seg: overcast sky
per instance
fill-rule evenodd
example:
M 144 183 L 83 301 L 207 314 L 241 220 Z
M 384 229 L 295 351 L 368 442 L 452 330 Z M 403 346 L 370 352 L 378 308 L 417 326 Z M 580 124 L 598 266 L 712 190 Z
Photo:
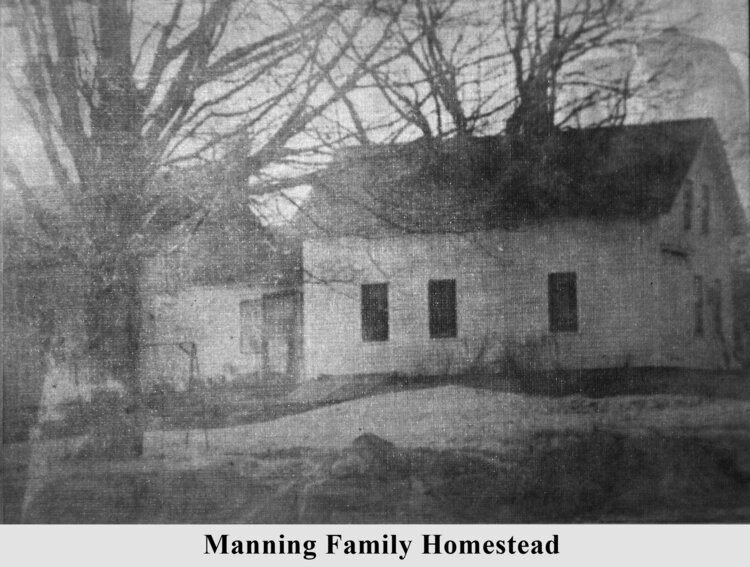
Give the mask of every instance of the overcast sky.
M 748 57 L 748 0 L 680 0 L 672 2 L 671 13 L 666 16 L 673 20 L 685 20 L 693 13 L 698 14 L 696 20 L 685 26 L 688 30 L 695 34 L 720 43 L 730 52 Z
M 745 88 L 745 103 L 748 104 L 748 0 L 662 0 L 664 7 L 655 27 L 675 26 L 684 31 L 718 43 L 727 49 L 734 64 L 737 68 Z M 0 134 L 2 141 L 17 156 L 23 160 L 25 172 L 30 182 L 36 184 L 48 182 L 45 167 L 32 131 L 24 122 L 17 106 L 9 102 L 8 96 L 2 96 L 0 102 Z
M 663 15 L 665 24 L 675 23 L 683 30 L 694 35 L 717 42 L 728 51 L 743 80 L 746 97 L 748 92 L 748 9 L 748 0 L 667 0 L 669 3 Z

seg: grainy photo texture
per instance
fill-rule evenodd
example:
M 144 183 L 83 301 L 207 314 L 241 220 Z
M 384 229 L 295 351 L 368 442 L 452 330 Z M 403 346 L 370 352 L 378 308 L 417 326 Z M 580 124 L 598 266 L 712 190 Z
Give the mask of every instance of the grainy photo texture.
M 2 520 L 9 523 L 705 523 L 750 521 L 750 292 L 748 96 L 748 6 L 744 0 L 5 0 L 0 8 L 2 39 L 1 135 L 3 278 Z

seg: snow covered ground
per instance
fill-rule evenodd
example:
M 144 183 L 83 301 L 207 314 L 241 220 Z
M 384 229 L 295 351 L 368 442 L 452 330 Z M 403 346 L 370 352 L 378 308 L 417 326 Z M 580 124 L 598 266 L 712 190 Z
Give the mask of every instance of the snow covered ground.
M 750 434 L 750 402 L 746 400 L 707 399 L 696 396 L 661 395 L 641 396 L 620 396 L 593 400 L 579 395 L 556 398 L 541 397 L 452 385 L 418 390 L 409 390 L 362 398 L 271 421 L 207 431 L 210 453 L 262 452 L 297 447 L 340 449 L 350 445 L 354 438 L 365 432 L 373 433 L 402 447 L 467 448 L 501 451 L 519 437 L 543 430 L 590 430 L 596 426 L 635 433 L 649 431 L 671 432 L 688 430 L 697 433 L 729 429 Z M 186 452 L 185 431 L 152 431 L 147 434 L 146 445 L 147 455 L 177 456 Z M 188 453 L 205 452 L 204 431 L 193 431 L 190 435 Z
M 745 476 L 750 473 L 750 401 L 746 395 L 729 397 L 670 394 L 632 395 L 592 398 L 581 395 L 557 397 L 535 396 L 460 385 L 447 385 L 372 395 L 273 420 L 226 428 L 147 431 L 143 458 L 128 460 L 86 459 L 74 457 L 82 439 L 63 439 L 6 445 L 3 465 L 6 494 L 15 494 L 12 508 L 20 515 L 22 498 L 29 512 L 24 521 L 81 522 L 253 522 L 270 523 L 330 521 L 351 522 L 517 521 L 555 518 L 577 521 L 746 521 L 750 512 Z M 366 432 L 391 442 L 415 467 L 408 476 L 391 480 L 338 474 L 352 465 L 353 441 Z M 549 491 L 560 491 L 561 505 L 550 508 L 536 500 Z M 638 511 L 653 502 L 651 516 Z M 582 505 L 595 496 L 591 510 Z

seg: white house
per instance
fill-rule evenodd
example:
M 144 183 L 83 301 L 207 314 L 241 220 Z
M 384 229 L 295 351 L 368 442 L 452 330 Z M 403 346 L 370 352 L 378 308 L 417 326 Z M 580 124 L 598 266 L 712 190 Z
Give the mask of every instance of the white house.
M 193 285 L 170 294 L 169 304 L 150 320 L 152 338 L 158 338 L 167 320 L 182 324 L 180 339 L 195 341 L 203 372 L 264 375 L 291 374 L 306 380 L 322 375 L 393 373 L 433 375 L 487 368 L 511 355 L 536 368 L 584 368 L 638 366 L 722 368 L 733 365 L 729 241 L 746 230 L 746 223 L 714 122 L 702 119 L 558 132 L 544 152 L 525 155 L 500 136 L 443 140 L 355 149 L 340 156 L 319 178 L 295 225 L 299 256 L 281 286 L 258 276 L 216 285 Z M 160 293 L 152 293 L 144 304 L 159 302 Z
M 257 381 L 272 377 L 277 380 L 294 379 L 301 374 L 300 246 L 298 241 L 284 240 L 256 226 L 253 222 L 245 223 L 220 215 L 193 238 L 173 232 L 165 249 L 173 251 L 147 260 L 141 282 L 143 317 L 140 355 L 142 374 L 147 383 L 168 382 L 181 389 L 187 386 L 191 376 L 200 380 Z
M 502 186 L 509 149 L 496 137 L 382 147 L 353 152 L 335 164 L 317 188 L 307 213 L 320 236 L 305 238 L 303 249 L 304 364 L 306 376 L 389 372 L 429 374 L 456 373 L 491 364 L 510 353 L 537 367 L 589 368 L 631 366 L 727 367 L 732 364 L 732 318 L 729 239 L 745 230 L 745 220 L 716 128 L 711 120 L 688 120 L 633 126 L 565 131 L 551 141 L 552 167 L 561 180 L 544 204 L 524 202 L 525 195 Z M 529 163 L 531 172 L 542 165 Z

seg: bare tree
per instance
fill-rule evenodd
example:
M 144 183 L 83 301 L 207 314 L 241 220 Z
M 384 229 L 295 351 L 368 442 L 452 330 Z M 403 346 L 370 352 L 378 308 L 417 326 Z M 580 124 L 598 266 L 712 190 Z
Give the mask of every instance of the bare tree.
M 372 72 L 373 86 L 402 120 L 395 133 L 419 134 L 429 137 L 503 130 L 510 135 L 548 132 L 552 128 L 575 123 L 585 111 L 596 107 L 603 122 L 621 122 L 625 117 L 627 100 L 639 89 L 628 68 L 630 51 L 647 30 L 651 11 L 644 0 L 503 0 L 498 2 L 457 0 L 412 0 L 403 9 L 394 40 L 403 46 L 402 55 L 395 63 Z
M 521 221 L 520 215 L 538 216 L 554 212 L 572 186 L 560 130 L 572 124 L 620 124 L 626 119 L 628 99 L 645 87 L 650 77 L 633 78 L 633 49 L 648 31 L 651 13 L 644 0 L 411 0 L 404 3 L 390 43 L 395 56 L 391 64 L 370 70 L 369 92 L 394 111 L 382 121 L 364 129 L 384 128 L 386 140 L 412 143 L 349 153 L 339 172 L 333 174 L 327 188 L 333 202 L 347 202 L 384 225 L 403 232 L 430 230 L 428 219 L 447 231 L 466 232 L 489 224 L 511 228 Z M 486 140 L 477 135 L 500 132 L 505 135 Z M 359 109 L 364 124 L 367 113 L 355 105 L 354 116 Z M 362 62 L 362 56 L 355 48 L 352 55 Z
M 484 123 L 510 104 L 504 97 L 503 84 L 507 71 L 502 64 L 502 54 L 497 48 L 500 27 L 498 19 L 490 17 L 483 2 L 469 2 L 465 0 L 412 0 L 405 5 L 392 40 L 401 56 L 390 65 L 371 71 L 372 86 L 395 112 L 397 119 L 387 125 L 392 140 L 402 136 L 411 137 L 415 134 L 426 137 L 470 134 L 482 129 Z
M 505 45 L 512 65 L 516 103 L 505 128 L 509 134 L 547 135 L 554 126 L 567 124 L 583 111 L 593 106 L 607 104 L 612 112 L 605 119 L 616 121 L 624 119 L 622 101 L 633 95 L 633 86 L 627 72 L 621 74 L 611 68 L 635 43 L 645 28 L 648 12 L 644 0 L 505 0 L 502 5 L 501 17 Z
M 3 77 L 38 136 L 54 182 L 54 211 L 39 204 L 44 200 L 25 179 L 23 164 L 10 148 L 2 147 L 2 166 L 6 179 L 16 187 L 28 216 L 37 226 L 35 245 L 77 267 L 85 276 L 87 355 L 101 376 L 112 377 L 126 386 L 136 416 L 126 440 L 130 454 L 142 451 L 142 425 L 139 420 L 140 383 L 138 373 L 140 306 L 138 286 L 143 256 L 154 253 L 155 237 L 170 226 L 154 220 L 170 206 L 170 195 L 159 191 L 154 176 L 165 167 L 196 162 L 207 163 L 209 186 L 191 221 L 196 231 L 221 196 L 219 190 L 249 191 L 247 179 L 272 165 L 294 160 L 319 148 L 320 142 L 304 133 L 325 131 L 328 145 L 338 133 L 327 125 L 329 109 L 343 102 L 367 73 L 389 62 L 394 55 L 381 56 L 380 49 L 398 17 L 397 8 L 375 18 L 366 3 L 354 10 L 347 2 L 244 2 L 237 0 L 205 0 L 158 2 L 140 0 L 9 0 L 4 11 L 6 36 L 18 45 L 3 59 Z M 356 61 L 348 55 L 356 47 L 359 55 Z

